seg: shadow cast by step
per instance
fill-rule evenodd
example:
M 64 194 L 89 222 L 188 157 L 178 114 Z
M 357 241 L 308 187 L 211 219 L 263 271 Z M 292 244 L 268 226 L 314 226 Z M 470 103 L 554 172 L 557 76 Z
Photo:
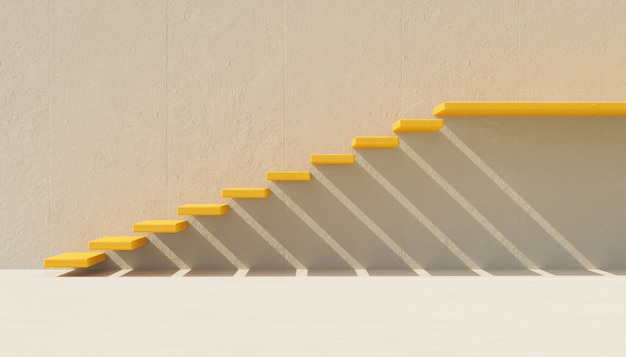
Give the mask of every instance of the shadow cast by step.
M 406 267 L 398 256 L 398 252 L 394 252 L 386 245 L 334 195 L 314 176 L 306 185 L 279 185 L 283 192 L 295 202 L 346 251 L 363 267 L 367 269 L 396 269 Z
M 308 269 L 350 269 L 348 263 L 344 260 L 290 209 L 274 194 L 264 200 L 238 200 L 239 205 L 244 209 L 276 239 L 287 250 Z M 299 183 L 285 182 L 277 184 L 281 187 L 290 186 L 298 186 Z

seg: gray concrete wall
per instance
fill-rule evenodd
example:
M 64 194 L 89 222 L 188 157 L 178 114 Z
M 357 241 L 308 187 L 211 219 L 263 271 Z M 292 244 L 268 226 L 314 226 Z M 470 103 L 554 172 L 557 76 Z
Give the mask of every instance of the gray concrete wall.
M 456 269 L 470 266 L 496 270 L 526 267 L 569 269 L 584 267 L 626 269 L 624 244 L 624 118 L 449 118 L 442 133 L 402 134 L 399 149 L 357 150 L 357 164 L 349 167 L 313 167 L 307 163 L 309 153 L 350 152 L 350 139 L 356 135 L 391 135 L 391 125 L 397 118 L 428 117 L 438 102 L 471 100 L 622 101 L 626 98 L 626 24 L 626 1 L 410 1 L 125 1 L 0 0 L 0 268 L 38 268 L 44 257 L 66 251 L 86 250 L 87 241 L 101 236 L 130 234 L 132 223 L 146 219 L 174 218 L 178 204 L 224 202 L 219 196 L 222 187 L 266 186 L 265 170 L 313 170 L 312 182 L 272 184 L 273 196 L 263 201 L 237 200 L 225 217 L 191 219 L 193 229 L 181 234 L 152 236 L 148 248 L 114 255 L 107 266 L 214 269 L 307 267 L 313 269 L 363 268 L 376 269 Z

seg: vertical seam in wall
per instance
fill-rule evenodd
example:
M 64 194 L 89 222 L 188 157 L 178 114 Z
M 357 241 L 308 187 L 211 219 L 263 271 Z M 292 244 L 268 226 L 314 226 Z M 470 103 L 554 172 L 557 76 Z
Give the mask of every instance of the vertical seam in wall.
M 287 0 L 284 0 L 283 3 L 283 170 L 287 170 L 286 165 L 286 99 L 286 77 L 287 55 L 287 45 L 286 41 L 287 23 Z M 283 221 L 287 209 L 287 207 L 283 207 L 281 214 Z M 285 258 L 283 261 L 283 269 L 287 269 L 287 261 Z
M 404 113 L 403 106 L 404 105 L 403 88 L 404 84 L 403 79 L 403 6 L 404 0 L 400 0 L 400 108 L 401 106 L 400 116 L 404 117 Z
M 287 54 L 286 32 L 287 30 L 287 0 L 284 0 L 283 5 L 284 3 L 283 14 L 284 15 L 283 22 L 283 170 L 286 170 L 286 153 L 287 149 L 286 140 L 287 140 L 286 135 L 286 76 Z
M 48 148 L 49 170 L 48 181 L 49 179 L 48 192 L 48 256 L 52 255 L 51 244 L 51 237 L 52 233 L 51 228 L 51 208 L 52 174 L 52 88 L 51 84 L 52 64 L 51 66 L 52 58 L 52 0 L 49 0 L 49 139 Z
M 165 207 L 164 212 L 167 217 L 169 192 L 168 181 L 168 155 L 168 112 L 168 0 L 165 0 L 165 95 L 165 111 L 164 115 L 165 125 L 165 188 Z
M 403 76 L 403 34 L 404 29 L 403 26 L 403 8 L 404 0 L 400 0 L 400 110 L 400 116 L 404 118 L 404 102 L 403 89 L 404 85 Z M 402 221 L 401 225 L 401 232 L 404 236 L 407 229 L 406 222 Z M 401 177 L 404 177 L 404 162 L 400 161 L 400 169 Z M 404 259 L 404 255 L 407 254 L 401 244 L 401 259 Z M 405 204 L 404 197 L 400 197 L 400 202 L 403 206 Z
M 518 62 L 517 66 L 518 74 L 518 101 L 521 100 L 520 76 L 520 71 L 521 65 L 520 67 L 521 59 L 521 0 L 518 0 Z

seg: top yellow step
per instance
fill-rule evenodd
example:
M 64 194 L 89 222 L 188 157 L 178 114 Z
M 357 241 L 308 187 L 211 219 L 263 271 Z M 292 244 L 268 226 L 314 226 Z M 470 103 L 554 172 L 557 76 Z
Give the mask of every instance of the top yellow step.
M 440 130 L 443 126 L 443 119 L 400 119 L 393 124 L 392 129 L 395 132 L 430 132 Z
M 443 116 L 626 116 L 626 102 L 444 102 L 434 108 L 434 115 Z
M 399 145 L 399 136 L 358 136 L 352 139 L 352 148 L 388 148 L 395 147 Z

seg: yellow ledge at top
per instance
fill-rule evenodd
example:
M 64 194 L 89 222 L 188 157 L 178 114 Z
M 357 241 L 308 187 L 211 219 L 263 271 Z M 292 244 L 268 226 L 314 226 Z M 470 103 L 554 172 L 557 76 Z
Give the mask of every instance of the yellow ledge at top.
M 626 116 L 626 102 L 443 102 L 434 108 L 433 115 L 442 116 Z

